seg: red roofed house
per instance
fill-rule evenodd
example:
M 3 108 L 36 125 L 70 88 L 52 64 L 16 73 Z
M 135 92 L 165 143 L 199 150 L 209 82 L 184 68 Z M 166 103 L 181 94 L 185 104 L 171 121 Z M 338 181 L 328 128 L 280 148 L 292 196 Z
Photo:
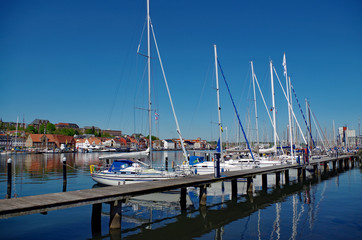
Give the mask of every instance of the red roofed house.
M 26 147 L 41 148 L 46 148 L 50 149 L 61 148 L 62 145 L 69 148 L 74 148 L 75 146 L 75 142 L 74 137 L 70 136 L 59 135 L 49 134 L 30 134 L 27 139 L 25 145 Z

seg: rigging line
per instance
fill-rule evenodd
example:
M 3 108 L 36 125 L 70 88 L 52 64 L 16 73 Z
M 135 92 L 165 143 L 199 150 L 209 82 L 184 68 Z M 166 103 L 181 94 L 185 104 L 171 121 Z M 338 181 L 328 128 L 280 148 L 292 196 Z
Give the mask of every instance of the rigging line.
M 288 105 L 290 108 L 290 104 L 289 99 L 288 99 L 283 86 L 281 83 L 280 79 L 278 75 L 274 66 L 273 64 L 273 69 L 276 75 L 282 90 L 284 95 L 287 100 Z M 302 131 L 298 121 L 295 115 L 294 111 L 291 111 L 291 112 L 293 116 L 296 121 L 298 127 L 302 135 L 304 141 L 307 145 L 307 142 Z M 310 148 L 309 151 L 311 152 Z
M 191 122 L 189 126 L 188 131 L 190 131 L 190 129 L 193 124 L 193 122 L 195 118 L 196 113 L 200 112 L 198 111 L 200 107 L 201 101 L 202 98 L 206 87 L 206 84 L 211 67 L 212 63 L 212 61 L 210 61 L 207 72 L 205 73 L 204 80 L 200 96 L 198 102 L 196 106 L 196 108 L 191 119 Z
M 311 111 L 313 115 L 312 116 L 313 121 L 316 127 L 317 132 L 322 142 L 322 144 L 324 148 L 325 151 L 327 151 L 327 148 L 326 147 L 323 139 L 318 128 L 318 126 L 317 126 L 315 117 L 312 111 Z M 319 127 L 320 129 L 320 126 Z
M 308 126 L 304 113 L 301 107 L 295 91 L 293 85 L 291 85 L 292 90 L 294 94 L 296 100 L 299 108 L 303 117 L 305 123 L 309 134 L 310 134 L 310 136 L 314 145 L 315 148 L 316 146 L 316 145 L 312 136 L 312 134 L 309 127 Z
M 326 141 L 329 148 L 330 150 L 331 148 L 327 138 L 326 137 L 324 133 L 322 128 L 321 127 L 313 111 L 311 110 L 312 113 L 314 118 L 316 121 L 318 125 L 318 126 L 320 129 L 325 140 Z
M 243 127 L 241 123 L 240 117 L 239 115 L 236 107 L 232 96 L 227 82 L 224 74 L 220 63 L 219 60 L 217 60 L 219 67 L 225 83 L 230 97 L 235 111 L 237 117 L 245 139 L 249 150 L 253 160 L 255 162 L 254 156 L 251 149 L 250 145 L 247 138 Z
M 159 61 L 161 67 L 162 73 L 166 87 L 172 110 L 176 124 L 177 132 L 179 136 L 181 144 L 182 149 L 186 160 L 188 163 L 188 158 L 186 150 L 184 144 L 181 132 L 179 126 L 176 114 L 173 103 L 171 95 L 165 73 L 162 62 L 156 39 L 152 23 L 150 20 L 150 24 L 154 41 Z

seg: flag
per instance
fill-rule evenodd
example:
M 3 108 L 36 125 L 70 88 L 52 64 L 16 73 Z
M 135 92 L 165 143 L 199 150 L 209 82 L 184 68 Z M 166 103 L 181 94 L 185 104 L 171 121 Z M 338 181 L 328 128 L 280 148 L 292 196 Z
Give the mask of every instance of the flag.
M 155 113 L 155 120 L 159 120 L 158 119 L 159 114 L 156 112 Z
M 286 56 L 284 52 L 283 59 L 283 64 L 282 64 L 284 68 L 284 75 L 285 77 L 287 73 L 286 62 Z
M 221 130 L 223 133 L 223 129 L 221 125 Z
M 221 148 L 220 147 L 220 139 L 219 137 L 217 145 L 216 152 L 220 153 Z

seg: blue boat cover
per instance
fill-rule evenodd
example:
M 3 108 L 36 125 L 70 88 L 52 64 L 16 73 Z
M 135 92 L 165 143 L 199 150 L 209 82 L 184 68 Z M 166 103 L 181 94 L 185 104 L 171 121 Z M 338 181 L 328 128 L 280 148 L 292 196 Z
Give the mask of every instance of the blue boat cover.
M 132 165 L 134 162 L 130 160 L 115 160 L 112 164 L 108 171 L 111 172 L 120 171 L 122 169 L 132 166 Z
M 193 165 L 204 161 L 204 157 L 196 156 L 190 156 L 189 163 L 189 165 Z

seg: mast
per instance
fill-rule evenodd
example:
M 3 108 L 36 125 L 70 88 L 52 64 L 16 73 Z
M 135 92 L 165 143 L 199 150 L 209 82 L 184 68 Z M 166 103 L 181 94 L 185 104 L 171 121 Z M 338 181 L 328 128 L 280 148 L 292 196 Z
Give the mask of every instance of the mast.
M 222 141 L 222 133 L 221 116 L 221 111 L 219 95 L 219 89 L 218 72 L 217 54 L 217 49 L 215 44 L 214 46 L 215 64 L 216 83 L 217 98 L 218 114 L 218 124 L 219 128 L 220 144 L 220 161 L 223 162 L 223 158 Z
M 313 141 L 311 135 L 312 135 L 311 120 L 311 116 L 309 104 L 308 100 L 306 98 L 306 104 L 308 116 L 309 125 L 310 133 L 310 139 L 309 143 L 310 145 L 310 149 L 313 149 Z
M 257 105 L 256 100 L 255 83 L 255 77 L 253 65 L 253 61 L 249 62 L 251 63 L 252 76 L 253 86 L 254 100 L 255 110 L 256 126 L 256 131 L 257 141 L 257 145 L 259 145 L 259 139 L 258 126 L 258 122 Z
M 271 80 L 272 98 L 272 103 L 273 119 L 273 123 L 274 137 L 274 141 L 275 153 L 277 153 L 277 149 L 276 138 L 277 134 L 276 129 L 276 117 L 275 100 L 274 83 L 273 77 L 272 62 L 271 60 L 270 63 L 270 68 Z
M 151 100 L 151 64 L 150 59 L 151 61 L 150 50 L 150 24 L 149 5 L 149 0 L 147 0 L 147 42 L 148 50 L 147 54 L 148 60 L 148 97 L 149 105 L 148 103 L 149 131 L 149 147 L 150 153 L 149 153 L 151 165 L 151 168 L 153 164 L 152 151 L 152 120 L 151 109 L 152 105 Z
M 289 133 L 291 153 L 292 163 L 293 161 L 293 155 L 294 157 L 293 148 L 293 142 L 292 127 L 291 110 L 291 104 L 290 106 L 288 102 L 288 109 L 289 127 Z M 286 82 L 287 98 L 290 103 L 290 89 L 287 72 L 286 59 L 285 53 L 284 52 L 283 58 L 284 74 L 286 78 Z
M 332 128 L 333 132 L 333 136 L 332 134 L 333 139 L 333 143 L 334 147 L 336 147 L 335 134 L 335 123 L 333 119 L 333 130 Z

